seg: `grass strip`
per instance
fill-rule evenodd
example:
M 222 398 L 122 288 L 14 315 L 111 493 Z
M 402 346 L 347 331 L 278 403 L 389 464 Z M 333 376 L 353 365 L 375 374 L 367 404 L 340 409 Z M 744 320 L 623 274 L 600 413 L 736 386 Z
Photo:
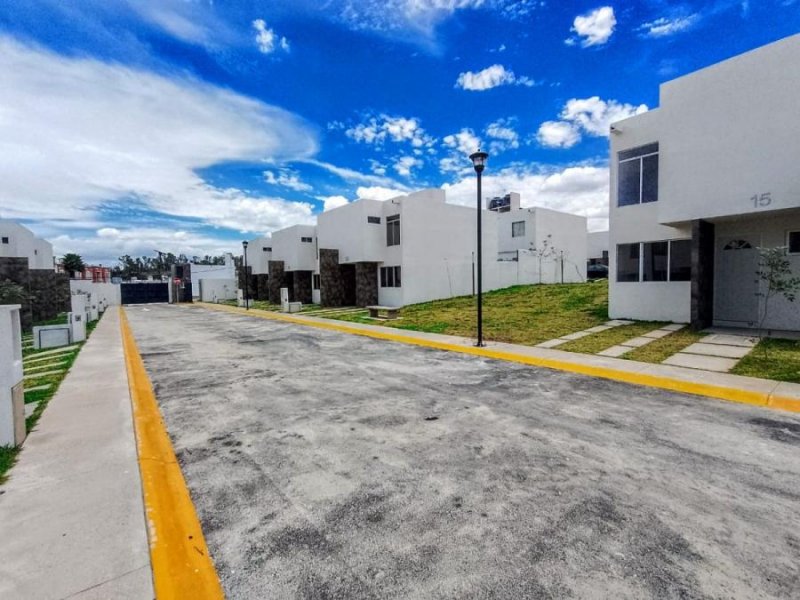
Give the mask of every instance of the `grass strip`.
M 796 340 L 776 339 L 764 339 L 757 344 L 755 348 L 734 367 L 731 372 L 740 375 L 755 377 L 787 382 L 800 383 L 800 341 Z
M 557 347 L 558 350 L 562 350 L 579 353 L 591 354 L 595 354 L 612 346 L 614 346 L 659 328 L 666 324 L 662 322 L 655 322 L 643 321 L 616 327 L 575 340 L 566 343 Z
M 532 345 L 601 324 L 608 319 L 607 281 L 594 283 L 514 286 L 485 293 L 483 297 L 483 327 L 485 339 L 525 345 Z M 320 317 L 345 321 L 384 326 L 399 329 L 468 337 L 476 334 L 476 299 L 473 295 L 455 298 L 405 306 L 400 313 L 401 319 L 390 321 L 369 319 L 366 312 L 321 314 Z
M 687 327 L 669 335 L 659 339 L 645 346 L 633 350 L 622 357 L 626 359 L 651 363 L 661 363 L 669 357 L 694 343 L 701 341 L 706 334 L 694 331 Z

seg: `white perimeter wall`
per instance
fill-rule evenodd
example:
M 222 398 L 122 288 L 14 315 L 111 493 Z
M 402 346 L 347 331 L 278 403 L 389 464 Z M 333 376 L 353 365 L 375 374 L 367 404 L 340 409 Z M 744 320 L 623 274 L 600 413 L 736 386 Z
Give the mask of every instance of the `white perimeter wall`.
M 210 302 L 215 303 L 224 300 L 233 300 L 237 298 L 237 282 L 235 278 L 225 279 L 204 279 L 199 282 L 198 296 L 204 302 Z
M 112 283 L 95 283 L 90 281 L 80 280 L 70 280 L 70 290 L 72 294 L 92 294 L 93 299 L 99 301 L 103 300 L 107 306 L 111 306 L 120 305 L 121 299 L 120 285 Z

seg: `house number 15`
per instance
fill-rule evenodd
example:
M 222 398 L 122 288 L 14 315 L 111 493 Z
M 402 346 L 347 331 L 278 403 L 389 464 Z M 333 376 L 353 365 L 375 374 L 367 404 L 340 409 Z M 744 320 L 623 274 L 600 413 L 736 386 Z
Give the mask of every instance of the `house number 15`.
M 754 208 L 758 208 L 765 207 L 769 206 L 772 202 L 771 193 L 767 192 L 768 193 L 757 194 L 751 197 L 750 199 L 753 203 Z

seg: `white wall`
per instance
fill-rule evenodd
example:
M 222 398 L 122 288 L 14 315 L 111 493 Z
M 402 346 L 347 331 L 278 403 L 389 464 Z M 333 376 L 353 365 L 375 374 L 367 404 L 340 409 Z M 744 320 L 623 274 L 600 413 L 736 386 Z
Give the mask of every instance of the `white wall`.
M 297 225 L 272 233 L 272 260 L 284 262 L 284 271 L 306 270 L 313 271 L 317 264 L 317 243 L 316 226 L 310 225 Z M 302 237 L 311 237 L 311 242 L 302 242 Z
M 377 200 L 363 199 L 322 213 L 317 217 L 317 231 L 319 247 L 325 249 L 339 249 L 339 264 L 361 262 L 378 262 L 383 259 L 386 243 L 385 203 Z M 380 223 L 368 223 L 368 217 L 380 217 Z
M 92 298 L 99 301 L 104 301 L 107 306 L 121 305 L 121 298 L 120 285 L 111 283 L 95 283 L 91 281 L 81 280 L 70 280 L 70 290 L 72 294 L 92 294 Z
M 208 278 L 200 281 L 198 287 L 198 297 L 204 302 L 210 302 L 215 303 L 224 300 L 233 300 L 237 298 L 237 282 L 235 278 L 226 279 L 216 278 Z
M 34 235 L 30 230 L 19 224 L 10 220 L 0 219 L 0 238 L 8 237 L 8 244 L 0 243 L 0 257 L 28 257 L 29 269 L 54 269 L 52 244 Z
M 252 268 L 252 274 L 268 274 L 268 263 L 272 255 L 271 247 L 272 249 L 272 240 L 271 236 L 264 236 L 248 241 L 247 256 L 247 265 Z

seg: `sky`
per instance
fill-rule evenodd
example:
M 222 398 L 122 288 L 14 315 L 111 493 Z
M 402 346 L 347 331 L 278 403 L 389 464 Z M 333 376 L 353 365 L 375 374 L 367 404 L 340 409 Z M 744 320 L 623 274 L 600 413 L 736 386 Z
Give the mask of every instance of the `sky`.
M 542 206 L 586 215 L 590 231 L 608 228 L 608 124 L 657 107 L 659 84 L 800 31 L 800 0 L 752 0 L 587 2 L 516 0 L 157 0 L 4 0 L 0 5 L 0 217 L 18 220 L 53 243 L 57 255 L 75 251 L 89 262 L 113 265 L 121 254 L 154 255 L 154 250 L 192 255 L 240 252 L 241 241 L 298 223 L 313 223 L 317 214 L 358 198 L 386 199 L 428 187 L 445 188 L 449 203 L 475 205 L 475 175 L 467 156 L 479 147 L 491 154 L 483 179 L 484 196 L 520 192 L 523 206 Z

